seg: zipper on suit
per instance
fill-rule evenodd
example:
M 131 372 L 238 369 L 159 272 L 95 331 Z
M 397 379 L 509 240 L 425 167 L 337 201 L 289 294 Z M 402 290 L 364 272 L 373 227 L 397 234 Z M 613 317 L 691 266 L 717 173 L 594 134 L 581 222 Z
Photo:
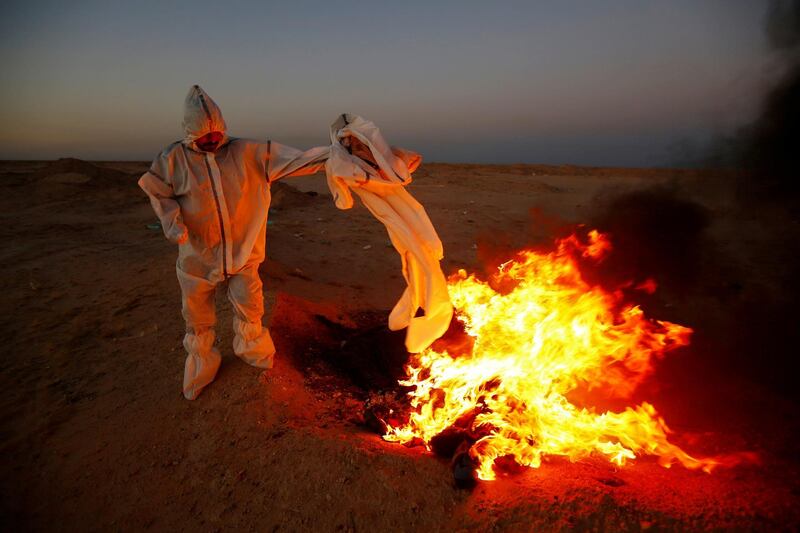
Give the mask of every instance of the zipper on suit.
M 222 247 L 222 258 L 223 276 L 227 278 L 228 276 L 227 263 L 227 244 L 221 205 L 215 181 L 209 161 L 210 154 L 205 154 L 204 160 L 205 162 L 216 206 L 221 237 Z

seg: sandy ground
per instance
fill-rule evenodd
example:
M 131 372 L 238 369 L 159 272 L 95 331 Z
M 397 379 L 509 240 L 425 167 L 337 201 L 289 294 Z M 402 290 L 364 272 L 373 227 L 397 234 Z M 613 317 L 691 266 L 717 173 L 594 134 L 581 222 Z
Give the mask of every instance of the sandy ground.
M 797 234 L 797 223 L 773 208 L 743 216 L 721 184 L 726 179 L 687 171 L 429 164 L 422 166 L 410 190 L 426 207 L 445 244 L 445 273 L 461 268 L 480 271 L 512 249 L 548 241 L 569 223 L 603 224 L 618 231 L 617 275 L 641 276 L 651 267 L 663 290 L 642 304 L 655 316 L 691 325 L 697 330 L 694 347 L 668 356 L 640 395 L 654 402 L 676 432 L 676 441 L 697 454 L 756 450 L 762 462 L 707 474 L 676 468 L 665 470 L 646 457 L 621 470 L 596 459 L 575 463 L 553 458 L 537 470 L 509 473 L 469 491 L 454 487 L 449 464 L 421 449 L 386 443 L 359 423 L 366 392 L 387 379 L 381 347 L 362 333 L 388 310 L 404 288 L 398 260 L 381 225 L 361 206 L 345 213 L 335 209 L 321 176 L 296 178 L 275 189 L 268 236 L 268 261 L 261 269 L 278 354 L 275 368 L 266 372 L 246 366 L 231 354 L 230 307 L 220 294 L 218 336 L 224 362 L 216 381 L 194 403 L 184 400 L 180 391 L 184 356 L 174 247 L 148 225 L 156 220 L 135 181 L 147 163 L 95 163 L 66 160 L 55 162 L 0 162 L 2 333 L 0 432 L 2 455 L 0 519 L 4 530 L 285 530 L 344 531 L 612 529 L 797 529 L 800 525 L 796 398 L 787 384 L 796 374 L 766 341 L 752 343 L 753 335 L 781 328 L 778 310 L 794 267 L 786 243 Z M 653 216 L 676 231 L 647 234 Z M 644 244 L 620 229 L 627 227 L 648 236 Z M 765 313 L 752 312 L 763 299 Z

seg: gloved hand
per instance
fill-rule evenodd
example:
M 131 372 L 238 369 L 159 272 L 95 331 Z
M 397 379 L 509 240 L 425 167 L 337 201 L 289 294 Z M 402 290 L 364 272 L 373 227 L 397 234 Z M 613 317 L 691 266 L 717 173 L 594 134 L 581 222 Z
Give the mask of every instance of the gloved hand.
M 173 243 L 181 245 L 187 242 L 189 237 L 188 229 L 182 222 L 178 222 L 172 226 L 169 230 L 164 232 L 168 240 Z

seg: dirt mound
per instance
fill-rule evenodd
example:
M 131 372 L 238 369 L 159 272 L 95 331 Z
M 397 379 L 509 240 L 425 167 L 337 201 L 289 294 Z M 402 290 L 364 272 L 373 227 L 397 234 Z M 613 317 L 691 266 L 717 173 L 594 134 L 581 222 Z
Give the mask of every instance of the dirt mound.
M 286 209 L 309 206 L 323 201 L 323 198 L 315 191 L 303 192 L 288 184 L 278 182 L 271 185 L 271 209 L 275 209 L 279 210 Z
M 48 175 L 42 178 L 42 182 L 49 183 L 71 185 L 88 183 L 92 179 L 89 175 L 73 172 L 68 172 L 66 173 L 59 173 Z
M 59 174 L 79 174 L 91 177 L 95 177 L 101 173 L 101 169 L 95 165 L 89 162 L 74 158 L 62 158 L 49 163 L 36 174 L 44 176 Z
M 99 166 L 83 160 L 71 158 L 65 158 L 49 162 L 36 171 L 27 176 L 16 177 L 15 181 L 17 185 L 24 186 L 39 204 L 52 202 L 67 203 L 60 208 L 70 210 L 76 209 L 84 213 L 87 208 L 97 213 L 107 214 L 113 209 L 124 208 L 134 205 L 142 200 L 131 195 L 138 190 L 137 184 L 138 174 L 128 173 L 117 169 Z M 95 198 L 90 206 L 75 202 L 89 197 Z
M 78 185 L 90 183 L 96 184 L 100 182 L 109 185 L 130 183 L 131 174 L 113 168 L 101 167 L 89 162 L 73 158 L 61 158 L 48 164 L 35 173 L 34 177 L 41 179 L 47 183 L 54 183 L 68 185 Z

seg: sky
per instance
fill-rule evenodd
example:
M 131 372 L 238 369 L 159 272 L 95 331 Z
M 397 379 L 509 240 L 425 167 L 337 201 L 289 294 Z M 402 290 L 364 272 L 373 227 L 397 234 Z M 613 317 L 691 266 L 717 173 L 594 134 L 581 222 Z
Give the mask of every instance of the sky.
M 341 112 L 357 113 L 377 123 L 390 143 L 419 151 L 427 161 L 648 166 L 674 165 L 693 148 L 752 120 L 775 67 L 763 30 L 766 2 L 747 0 L 683 0 L 399 1 L 393 2 L 317 1 L 137 2 L 108 0 L 63 2 L 29 0 L 4 2 L 0 8 L 0 125 L 0 159 L 48 159 L 67 157 L 101 160 L 151 160 L 166 145 L 181 138 L 182 102 L 191 84 L 200 84 L 222 108 L 231 135 L 283 142 L 301 148 L 327 143 L 329 125 Z

